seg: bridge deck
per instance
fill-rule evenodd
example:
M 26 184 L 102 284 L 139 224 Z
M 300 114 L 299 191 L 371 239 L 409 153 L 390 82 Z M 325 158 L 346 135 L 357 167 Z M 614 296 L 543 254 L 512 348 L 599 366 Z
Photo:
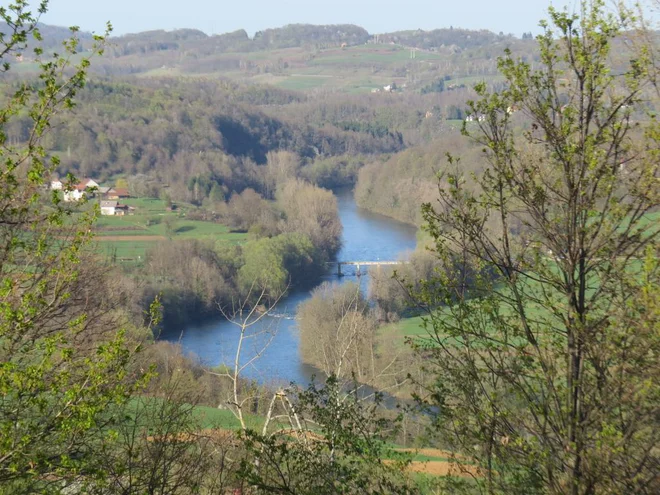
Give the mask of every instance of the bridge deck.
M 342 277 L 342 273 L 341 266 L 352 265 L 357 267 L 357 275 L 360 276 L 361 274 L 360 270 L 362 266 L 371 266 L 394 265 L 399 265 L 409 263 L 408 261 L 335 261 L 327 263 L 330 265 L 337 265 L 337 275 Z
M 338 262 L 333 262 L 330 264 L 349 265 L 367 265 L 365 266 L 374 265 L 396 265 L 408 263 L 404 261 L 340 261 Z

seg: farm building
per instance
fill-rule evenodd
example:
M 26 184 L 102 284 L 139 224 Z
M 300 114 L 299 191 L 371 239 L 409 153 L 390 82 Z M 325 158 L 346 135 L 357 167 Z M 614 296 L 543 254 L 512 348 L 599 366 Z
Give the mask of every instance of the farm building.
M 115 201 L 109 200 L 105 200 L 100 202 L 101 212 L 102 215 L 111 216 L 123 216 L 132 213 L 133 208 L 126 205 L 122 205 Z
M 115 200 L 127 198 L 130 198 L 130 195 L 127 189 L 123 188 L 110 188 L 105 194 L 105 198 L 109 200 Z
M 89 195 L 91 190 L 92 191 L 96 190 L 99 186 L 98 182 L 88 178 L 82 181 L 71 189 L 64 191 L 63 198 L 65 202 L 76 202 L 81 200 Z M 55 189 L 54 184 L 50 184 L 52 188 Z M 62 184 L 60 181 L 60 185 Z

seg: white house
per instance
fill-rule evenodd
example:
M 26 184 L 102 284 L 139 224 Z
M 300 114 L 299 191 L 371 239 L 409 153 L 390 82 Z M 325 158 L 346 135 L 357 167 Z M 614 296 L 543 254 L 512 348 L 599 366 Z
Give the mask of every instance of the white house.
M 80 201 L 87 195 L 84 188 L 80 189 L 78 185 L 73 189 L 64 191 L 63 198 L 65 202 L 75 202 Z
M 65 202 L 74 202 L 79 201 L 86 197 L 90 190 L 99 188 L 99 184 L 92 179 L 87 178 L 89 179 L 85 179 L 75 186 L 70 190 L 65 190 L 63 194 L 63 198 Z
M 101 209 L 101 215 L 105 215 L 114 216 L 115 214 L 115 210 L 118 203 L 117 201 L 101 201 L 100 205 Z
M 56 179 L 51 181 L 51 189 L 54 190 L 62 190 L 63 188 L 63 183 L 58 179 Z
M 88 178 L 84 179 L 83 179 L 79 185 L 85 186 L 83 187 L 86 188 L 90 188 L 88 189 L 94 188 L 98 188 L 100 187 L 98 183 L 92 179 Z
M 113 216 L 122 216 L 128 214 L 132 212 L 133 208 L 126 205 L 120 205 L 117 201 L 109 200 L 104 200 L 100 202 L 101 212 L 102 215 Z
M 466 122 L 472 122 L 477 121 L 482 122 L 486 121 L 486 116 L 482 114 L 479 115 L 475 117 L 476 116 L 469 114 L 465 119 Z

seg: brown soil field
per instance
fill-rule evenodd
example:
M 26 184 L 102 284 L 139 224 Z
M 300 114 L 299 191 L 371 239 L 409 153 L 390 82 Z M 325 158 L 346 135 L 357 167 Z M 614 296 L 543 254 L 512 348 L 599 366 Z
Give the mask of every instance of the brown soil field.
M 438 476 L 453 476 L 464 477 L 481 476 L 479 467 L 473 465 L 450 461 L 433 460 L 427 461 L 412 461 L 408 466 L 407 470 L 411 472 L 422 473 Z M 451 452 L 438 449 L 429 448 L 414 449 L 410 448 L 395 449 L 401 452 L 405 452 L 432 457 L 443 458 L 466 459 L 464 456 L 456 455 Z
M 460 457 L 448 451 L 440 450 L 441 449 L 427 448 L 416 449 L 412 448 L 402 448 L 395 450 L 402 452 L 413 453 L 430 457 L 438 457 L 443 458 Z
M 407 470 L 411 472 L 422 473 L 437 476 L 477 477 L 482 475 L 478 467 L 470 465 L 461 464 L 442 461 L 413 461 L 408 466 Z
M 101 236 L 95 237 L 95 241 L 101 242 L 112 241 L 155 241 L 160 241 L 167 240 L 166 236 L 150 235 L 128 235 L 124 236 L 120 235 L 110 235 L 106 236 Z

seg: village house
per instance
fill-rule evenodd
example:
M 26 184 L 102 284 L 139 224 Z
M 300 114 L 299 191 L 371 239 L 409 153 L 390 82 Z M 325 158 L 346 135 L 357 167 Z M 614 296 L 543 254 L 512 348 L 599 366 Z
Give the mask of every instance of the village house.
M 87 196 L 86 195 L 85 188 L 82 188 L 78 185 L 71 190 L 66 190 L 63 194 L 63 198 L 65 202 L 75 202 L 80 201 Z
M 99 183 L 90 178 L 86 178 L 81 181 L 79 185 L 84 186 L 84 188 L 88 189 L 97 188 L 99 187 Z
M 130 198 L 130 195 L 127 189 L 123 188 L 110 188 L 104 195 L 105 199 L 110 200 L 117 200 L 121 199 Z
M 126 205 L 120 205 L 117 201 L 109 200 L 104 200 L 100 202 L 101 214 L 107 216 L 122 216 L 133 213 L 133 208 Z
M 63 198 L 65 202 L 75 202 L 80 201 L 84 198 L 87 197 L 90 192 L 95 190 L 100 186 L 97 182 L 92 179 L 87 178 L 82 181 L 78 184 L 74 186 L 72 190 L 65 190 L 63 194 Z M 52 183 L 50 186 L 54 188 Z M 60 181 L 60 187 L 62 184 Z
M 482 114 L 481 114 L 477 116 L 472 115 L 468 115 L 465 119 L 466 122 L 475 122 L 473 121 L 483 122 L 486 120 L 486 116 Z

